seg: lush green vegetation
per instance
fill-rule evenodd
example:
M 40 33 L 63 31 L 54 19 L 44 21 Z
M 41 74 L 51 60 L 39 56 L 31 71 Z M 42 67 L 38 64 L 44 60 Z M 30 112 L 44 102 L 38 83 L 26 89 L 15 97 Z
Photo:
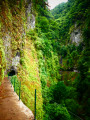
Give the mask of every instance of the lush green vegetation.
M 26 30 L 26 20 L 24 4 L 24 0 L 21 0 L 18 2 L 14 0 L 9 0 L 6 5 L 3 1 L 2 15 L 6 21 L 2 20 L 2 16 L 0 19 L 2 22 L 3 26 L 5 25 L 7 29 L 6 30 L 12 31 L 12 36 L 11 45 L 12 53 L 15 55 L 17 48 L 19 48 L 21 57 L 20 61 L 20 65 L 18 68 L 18 73 L 17 77 L 22 83 L 22 100 L 34 113 L 34 90 L 36 89 L 38 90 L 37 95 L 37 119 L 40 120 L 76 120 L 83 119 L 88 120 L 90 119 L 89 114 L 90 109 L 89 107 L 90 101 L 89 94 L 90 90 L 89 75 L 90 71 L 89 66 L 89 36 L 90 38 L 89 31 L 90 33 L 89 27 L 90 23 L 89 18 L 90 18 L 89 13 L 89 0 L 70 0 L 66 3 L 63 3 L 57 6 L 52 10 L 48 10 L 47 0 L 32 0 L 32 12 L 36 17 L 36 24 L 35 29 Z M 78 45 L 72 42 L 70 38 L 72 32 L 76 29 L 75 25 L 81 30 L 82 34 L 83 41 Z M 4 60 L 4 51 L 2 43 L 0 43 L 0 58 Z M 22 28 L 22 25 L 25 30 L 26 35 L 21 38 L 23 32 L 18 27 Z M 1 63 L 0 68 L 5 69 L 5 65 L 4 67 Z M 30 98 L 29 99 L 25 93 L 30 94 Z M 77 69 L 78 73 L 73 72 L 74 69 Z M 3 35 L 1 30 L 0 34 Z M 19 46 L 22 45 L 22 48 Z M 26 5 L 27 6 L 28 2 Z M 42 99 L 43 96 L 43 101 Z
M 36 11 L 38 11 L 38 15 L 36 17 L 36 26 L 35 31 L 37 34 L 35 39 L 35 35 L 31 35 L 37 51 L 39 61 L 39 65 L 40 77 L 42 85 L 43 107 L 45 112 L 43 120 L 54 120 L 58 119 L 65 120 L 76 120 L 81 118 L 84 119 L 89 120 L 89 107 L 88 109 L 89 101 L 89 49 L 89 1 L 87 0 L 82 0 L 84 1 L 78 0 L 70 0 L 66 3 L 63 3 L 57 6 L 57 7 L 50 11 L 48 11 L 47 7 L 43 6 L 43 10 L 40 5 L 36 6 Z M 83 40 L 78 46 L 75 44 L 71 44 L 70 36 L 72 31 L 75 29 L 74 25 L 76 24 L 82 30 Z M 70 75 L 64 72 L 63 71 L 62 78 L 60 72 L 62 70 L 72 70 L 75 68 L 80 72 L 78 73 L 71 72 Z M 59 63 L 62 58 L 62 64 Z
M 4 72 L 6 65 L 5 56 L 3 44 L 2 40 L 0 38 L 0 86 L 1 84 L 1 83 L 4 77 Z
M 21 89 L 22 91 L 21 98 L 23 102 L 26 106 L 32 110 L 33 114 L 34 114 L 35 109 L 34 105 L 35 101 L 34 99 L 35 93 L 35 89 L 37 89 L 37 115 L 38 113 L 37 119 L 42 120 L 43 116 L 43 106 L 42 108 L 43 103 L 41 89 L 41 84 L 38 71 L 38 63 L 36 51 L 32 41 L 30 40 L 32 39 L 28 34 L 27 30 L 26 29 L 26 25 L 27 19 L 25 15 L 25 8 L 26 3 L 24 4 L 23 2 L 25 1 L 14 0 L 6 0 L 4 1 L 0 1 L 1 2 L 0 7 L 0 15 L 1 13 L 0 20 L 0 33 L 1 37 L 0 42 L 0 83 L 1 85 L 1 80 L 3 80 L 4 76 L 4 71 L 8 71 L 10 68 L 12 64 L 12 60 L 16 55 L 16 54 L 19 50 L 20 54 L 20 63 L 17 67 L 18 71 L 17 77 L 20 82 L 21 80 Z M 22 5 L 20 7 L 20 2 L 22 1 Z M 16 78 L 16 76 L 13 76 L 13 78 Z M 6 44 L 4 42 L 5 40 Z M 25 36 L 24 34 L 25 32 Z M 27 4 L 28 6 L 28 3 Z M 10 37 L 7 37 L 8 36 Z M 6 38 L 8 39 L 5 39 Z M 17 92 L 18 94 L 18 91 Z

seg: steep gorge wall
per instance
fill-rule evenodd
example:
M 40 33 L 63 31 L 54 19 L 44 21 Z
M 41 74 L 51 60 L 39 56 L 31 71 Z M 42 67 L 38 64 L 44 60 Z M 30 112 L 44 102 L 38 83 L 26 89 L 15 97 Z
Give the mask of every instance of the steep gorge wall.
M 27 1 L 23 1 L 22 6 L 20 9 L 19 2 L 21 1 L 17 1 L 14 5 L 13 3 L 13 7 L 11 6 L 10 5 L 8 1 L 3 1 L 0 7 L 0 15 L 1 13 L 0 20 L 0 33 L 1 37 L 0 42 L 0 81 L 3 80 L 3 77 L 8 74 L 11 70 L 14 70 L 17 75 L 18 79 L 21 81 L 22 85 L 21 89 L 23 90 L 21 97 L 22 97 L 22 101 L 34 112 L 34 93 L 36 88 L 37 90 L 37 112 L 38 116 L 37 119 L 42 120 L 43 112 L 42 103 L 43 105 L 41 89 L 41 84 L 39 76 L 38 63 L 36 51 L 30 37 L 27 36 L 27 34 L 30 30 L 35 28 L 35 18 L 34 11 L 32 11 L 32 3 Z M 30 95 L 30 98 L 27 97 L 26 93 Z
M 82 32 L 80 26 L 78 28 L 77 24 L 75 24 L 69 29 L 71 30 L 70 33 L 71 31 L 70 38 L 71 42 L 76 44 L 77 46 L 82 42 L 83 42 Z
M 14 6 L 13 10 L 11 7 L 10 9 L 10 7 L 8 3 L 9 2 L 3 2 L 1 8 L 1 15 L 2 15 L 0 19 L 1 23 L 1 35 L 3 36 L 1 36 L 3 43 L 5 53 L 6 63 L 7 61 L 6 68 L 6 74 L 11 67 L 12 67 L 12 63 L 13 59 L 16 55 L 16 53 L 22 49 L 23 39 L 23 34 L 24 30 L 22 18 L 22 14 L 24 16 L 21 10 L 19 10 L 17 6 Z
M 26 1 L 22 4 L 27 4 L 27 6 L 24 5 L 21 10 L 19 7 L 19 2 L 18 4 L 19 0 L 16 5 L 13 5 L 13 9 L 11 6 L 10 8 L 9 2 L 5 1 L 7 2 L 2 2 L 1 6 L 0 7 L 1 14 L 0 21 L 0 26 L 1 26 L 0 30 L 2 45 L 4 48 L 6 63 L 7 61 L 6 68 L 6 73 L 10 71 L 8 70 L 12 67 L 15 67 L 17 70 L 17 66 L 20 62 L 20 57 L 23 55 L 21 55 L 25 47 L 26 33 L 28 31 L 31 29 L 35 28 L 35 17 L 32 13 L 32 3 L 27 3 Z

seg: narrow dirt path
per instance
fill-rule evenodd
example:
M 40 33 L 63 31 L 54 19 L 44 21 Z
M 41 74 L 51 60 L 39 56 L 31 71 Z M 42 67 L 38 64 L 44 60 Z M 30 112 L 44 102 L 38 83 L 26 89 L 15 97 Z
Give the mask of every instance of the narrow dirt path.
M 4 79 L 1 86 L 0 87 L 0 120 L 34 120 L 34 116 L 32 112 L 23 104 L 21 100 L 19 102 L 19 99 L 16 93 L 14 91 L 12 86 L 11 88 L 11 85 L 8 79 L 6 78 L 4 78 Z

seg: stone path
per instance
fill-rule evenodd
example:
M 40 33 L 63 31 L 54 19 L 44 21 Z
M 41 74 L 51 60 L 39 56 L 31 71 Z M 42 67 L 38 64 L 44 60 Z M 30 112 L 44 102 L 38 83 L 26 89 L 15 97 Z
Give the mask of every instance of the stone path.
M 4 79 L 1 86 L 0 87 L 0 120 L 34 120 L 34 116 L 32 112 L 23 104 L 21 100 L 19 102 L 19 99 L 17 95 L 14 91 L 13 87 L 11 87 L 11 85 L 8 79 L 6 78 L 4 78 Z

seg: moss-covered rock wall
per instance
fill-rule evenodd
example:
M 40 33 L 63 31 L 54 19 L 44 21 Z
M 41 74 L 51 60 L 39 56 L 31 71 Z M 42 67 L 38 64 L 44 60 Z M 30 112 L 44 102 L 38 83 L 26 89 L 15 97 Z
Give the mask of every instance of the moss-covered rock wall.
M 21 88 L 22 92 L 21 97 L 22 101 L 33 111 L 34 114 L 34 103 L 35 89 L 37 89 L 37 114 L 38 114 L 37 118 L 38 120 L 42 120 L 43 115 L 43 111 L 42 104 L 43 104 L 42 97 L 41 88 L 41 84 L 39 76 L 38 63 L 36 51 L 34 47 L 33 43 L 30 37 L 27 36 L 27 31 L 31 30 L 29 29 L 34 29 L 35 25 L 35 18 L 34 11 L 32 12 L 33 7 L 30 1 L 28 4 L 28 2 L 23 0 L 19 0 L 13 1 L 15 0 L 10 1 L 6 0 L 4 1 L 0 1 L 1 5 L 0 6 L 0 15 L 1 13 L 0 20 L 0 33 L 1 37 L 0 42 L 0 85 L 5 75 L 6 75 L 9 73 L 11 68 L 13 67 L 13 69 L 17 69 L 17 76 L 19 81 L 21 81 Z M 15 57 L 18 56 L 19 56 L 18 64 L 19 65 L 15 66 Z M 29 95 L 30 97 L 26 96 Z

